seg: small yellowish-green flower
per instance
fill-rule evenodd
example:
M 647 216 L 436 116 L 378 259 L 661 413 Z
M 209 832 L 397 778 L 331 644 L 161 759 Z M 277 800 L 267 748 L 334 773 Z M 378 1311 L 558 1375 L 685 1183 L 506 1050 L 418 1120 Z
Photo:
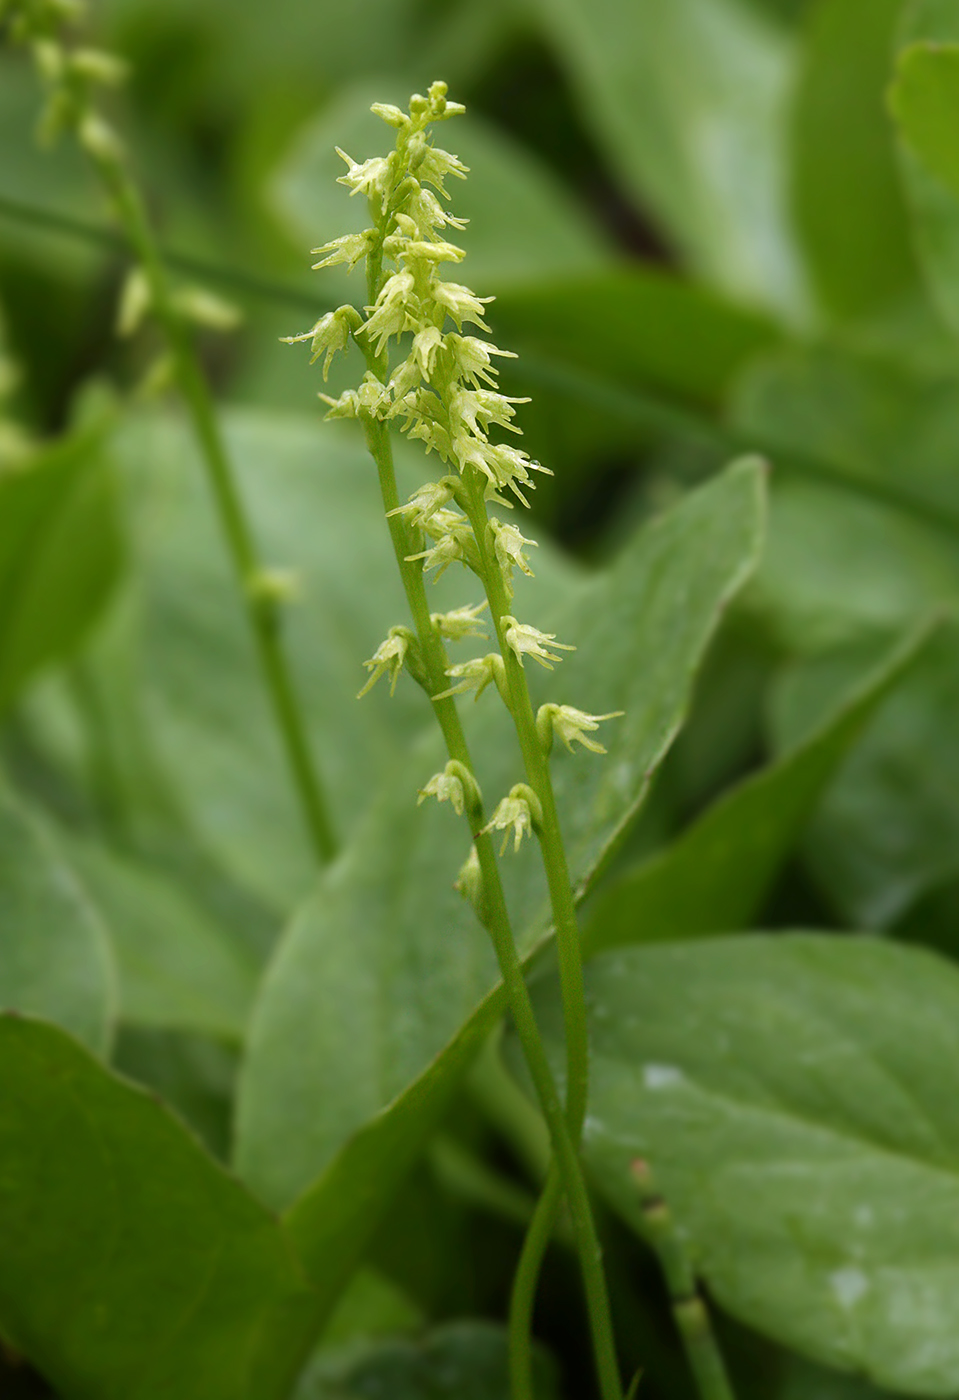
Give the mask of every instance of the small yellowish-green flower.
M 439 700 L 475 689 L 477 699 L 489 685 L 495 683 L 503 698 L 508 702 L 508 694 L 502 657 L 497 653 L 491 653 L 483 657 L 473 659 L 455 665 L 447 669 L 445 674 L 456 682 L 452 687 L 433 698 Z
M 475 844 L 471 846 L 469 855 L 461 868 L 457 879 L 454 883 L 454 888 L 471 904 L 482 923 L 488 923 L 488 910 L 483 877 L 477 850 Z
M 407 563 L 422 559 L 424 571 L 436 570 L 436 581 L 440 579 L 450 565 L 457 562 L 475 571 L 479 571 L 479 555 L 472 529 L 466 517 L 455 511 L 439 509 L 424 523 L 424 529 L 435 542 L 432 547 L 419 553 L 407 556 Z
M 454 322 L 461 333 L 465 322 L 472 323 L 487 331 L 489 327 L 483 319 L 483 306 L 492 302 L 495 298 L 491 296 L 482 298 L 476 296 L 468 287 L 455 283 L 438 281 L 432 289 L 433 299 L 436 306 L 442 308 Z
M 604 754 L 608 751 L 600 744 L 588 737 L 590 733 L 595 732 L 601 722 L 623 716 L 622 711 L 599 715 L 593 715 L 571 706 L 548 703 L 540 707 L 536 719 L 537 732 L 545 750 L 548 754 L 552 747 L 554 736 L 561 740 L 569 752 L 573 753 L 572 743 L 578 742 L 586 749 L 598 754 Z
M 472 815 L 481 810 L 482 798 L 479 787 L 473 775 L 465 765 L 456 760 L 450 760 L 442 772 L 434 774 L 419 792 L 417 806 L 432 795 L 441 803 L 449 800 L 456 814 L 462 816 L 465 810 Z
M 517 358 L 514 352 L 502 350 L 490 343 L 476 337 L 459 335 L 453 331 L 444 336 L 444 344 L 452 356 L 452 366 L 455 377 L 474 386 L 481 382 L 491 386 L 495 384 L 497 372 L 491 363 L 491 356 Z
M 523 536 L 518 528 L 511 524 L 503 524 L 495 517 L 491 517 L 489 523 L 493 539 L 495 556 L 500 568 L 508 596 L 512 599 L 513 591 L 512 575 L 514 566 L 519 568 L 526 576 L 534 577 L 533 572 L 523 552 L 523 546 L 538 547 L 538 542 Z
M 528 624 L 519 623 L 513 616 L 505 615 L 501 620 L 506 626 L 505 639 L 518 661 L 522 664 L 524 656 L 529 655 L 545 668 L 551 670 L 562 658 L 552 654 L 550 649 L 572 651 L 577 648 L 557 642 L 554 634 L 547 634 Z
M 331 407 L 325 416 L 329 419 L 344 418 L 360 418 L 381 419 L 387 417 L 391 404 L 390 396 L 387 389 L 371 372 L 367 372 L 357 390 L 346 390 L 337 400 L 321 393 L 318 397 Z
M 388 194 L 391 174 L 390 158 L 373 157 L 362 163 L 357 163 L 346 153 L 337 147 L 336 152 L 348 166 L 347 174 L 339 177 L 336 181 L 350 188 L 351 195 L 362 193 L 370 197 L 374 192 L 384 199 Z
M 382 675 L 390 674 L 390 695 L 394 694 L 399 674 L 412 658 L 411 651 L 415 655 L 418 645 L 415 636 L 409 628 L 402 626 L 393 626 L 385 639 L 370 658 L 362 664 L 372 673 L 356 698 L 361 698 L 369 692 Z
M 424 526 L 453 499 L 453 482 L 451 478 L 444 478 L 437 482 L 429 482 L 417 489 L 409 498 L 406 504 L 395 508 L 387 513 L 387 518 L 394 516 L 404 516 L 411 527 Z M 447 512 L 455 516 L 456 512 Z M 456 519 L 464 519 L 460 515 Z
M 311 250 L 312 255 L 321 257 L 320 261 L 312 265 L 313 270 L 319 270 L 342 263 L 346 263 L 348 272 L 367 256 L 376 243 L 377 233 L 376 228 L 369 228 L 360 233 L 343 235 L 317 248 Z
M 323 380 L 327 381 L 330 364 L 336 352 L 347 349 L 353 332 L 362 324 L 362 318 L 352 305 L 345 305 L 322 316 L 310 330 L 294 336 L 281 338 L 283 343 L 292 344 L 307 341 L 311 343 L 311 365 L 325 352 L 323 368 Z
M 494 830 L 504 830 L 506 834 L 499 854 L 504 855 L 512 831 L 514 843 L 514 851 L 518 852 L 523 838 L 538 830 L 542 822 L 542 809 L 538 798 L 529 786 L 521 783 L 513 786 L 507 797 L 501 800 L 494 812 L 491 820 L 483 830 L 488 833 Z
M 474 606 L 463 606 L 443 614 L 437 613 L 431 614 L 431 622 L 443 638 L 453 641 L 476 637 L 487 637 L 486 629 L 479 623 L 479 615 L 489 606 L 485 600 Z

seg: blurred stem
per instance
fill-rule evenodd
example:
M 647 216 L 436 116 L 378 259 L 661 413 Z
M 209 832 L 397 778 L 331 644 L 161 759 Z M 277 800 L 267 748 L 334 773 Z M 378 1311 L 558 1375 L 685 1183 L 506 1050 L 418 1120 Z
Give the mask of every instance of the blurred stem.
M 646 1161 L 635 1161 L 632 1169 L 642 1205 L 642 1234 L 657 1255 L 669 1292 L 673 1314 L 701 1400 L 736 1400 L 712 1325 L 708 1307 L 698 1288 L 692 1265 L 676 1230 L 673 1217 L 667 1202 L 658 1194 L 651 1169 Z
M 155 313 L 169 345 L 177 383 L 186 404 L 198 444 L 235 577 L 240 592 L 292 780 L 314 853 L 322 865 L 335 855 L 336 844 L 327 804 L 309 745 L 306 728 L 280 638 L 281 603 L 269 593 L 268 578 L 258 558 L 252 534 L 218 424 L 210 392 L 195 355 L 189 332 L 173 303 L 164 266 L 138 192 L 119 157 L 106 153 L 92 157 L 113 201 L 119 223 L 147 278 Z

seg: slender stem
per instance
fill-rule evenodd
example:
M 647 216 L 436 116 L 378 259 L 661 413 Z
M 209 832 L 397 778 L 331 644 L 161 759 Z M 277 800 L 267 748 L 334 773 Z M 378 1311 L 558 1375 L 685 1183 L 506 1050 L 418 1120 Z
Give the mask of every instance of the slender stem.
M 566 1044 L 567 1078 L 566 1115 L 574 1143 L 579 1146 L 588 1098 L 588 1035 L 581 944 L 570 878 L 547 757 L 538 736 L 524 668 L 506 642 L 502 618 L 510 613 L 510 602 L 500 570 L 490 548 L 487 514 L 481 481 L 475 472 L 468 494 L 467 510 L 480 553 L 488 601 L 505 667 L 513 714 L 529 783 L 540 800 L 543 822 L 539 836 L 556 931 Z M 529 1341 L 536 1284 L 557 1214 L 560 1197 L 551 1174 L 527 1234 L 512 1294 L 509 1330 L 511 1372 L 517 1380 L 530 1374 L 531 1354 Z
M 580 1136 L 586 1110 L 588 1091 L 588 1034 L 580 937 L 569 872 L 550 773 L 548 759 L 539 738 L 524 668 L 506 642 L 503 618 L 510 614 L 510 602 L 500 569 L 491 550 L 482 478 L 473 468 L 467 494 L 467 511 L 480 554 L 483 580 L 499 646 L 504 661 L 513 714 L 528 781 L 538 798 L 542 809 L 542 825 L 539 837 L 556 932 L 566 1040 L 567 1066 L 567 1117 L 576 1138 Z
M 636 1161 L 633 1165 L 633 1176 L 640 1194 L 642 1209 L 642 1227 L 644 1236 L 657 1255 L 665 1278 L 677 1327 L 702 1400 L 735 1400 L 722 1355 L 712 1325 L 708 1307 L 698 1288 L 692 1265 L 677 1232 L 669 1206 L 658 1192 L 648 1162 Z
M 551 1237 L 562 1195 L 562 1179 L 554 1161 L 550 1167 L 544 1187 L 527 1230 L 511 1291 L 508 1325 L 508 1344 L 511 1385 L 514 1394 L 532 1393 L 533 1384 L 532 1353 L 533 1317 L 536 1293 L 543 1259 Z
M 94 160 L 114 203 L 119 222 L 147 277 L 155 312 L 169 344 L 177 381 L 191 418 L 235 576 L 239 586 L 258 657 L 292 779 L 315 855 L 324 864 L 335 854 L 336 841 L 286 657 L 281 646 L 279 605 L 263 586 L 265 578 L 218 425 L 208 387 L 200 369 L 187 330 L 172 301 L 166 271 L 137 190 L 119 158 L 103 154 Z
M 621 1400 L 622 1391 L 612 1334 L 606 1284 L 601 1261 L 601 1251 L 577 1149 L 565 1116 L 536 1020 L 516 946 L 491 837 L 484 829 L 485 815 L 479 810 L 471 813 L 470 824 L 483 879 L 488 915 L 488 926 L 502 974 L 512 1016 L 548 1128 L 569 1207 L 584 1284 L 593 1339 L 597 1371 L 603 1400 Z M 442 640 L 432 623 L 420 563 L 409 561 L 410 545 L 402 516 L 390 515 L 388 521 L 397 562 L 416 629 L 427 676 L 427 690 L 432 698 L 448 689 L 447 660 Z M 397 508 L 398 498 L 389 432 L 385 424 L 374 420 L 365 425 L 368 446 L 377 466 L 383 503 L 387 513 Z M 432 701 L 451 757 L 475 772 L 454 697 Z M 370 367 L 382 374 L 383 368 L 368 351 Z M 514 1400 L 532 1400 L 532 1390 L 517 1393 Z

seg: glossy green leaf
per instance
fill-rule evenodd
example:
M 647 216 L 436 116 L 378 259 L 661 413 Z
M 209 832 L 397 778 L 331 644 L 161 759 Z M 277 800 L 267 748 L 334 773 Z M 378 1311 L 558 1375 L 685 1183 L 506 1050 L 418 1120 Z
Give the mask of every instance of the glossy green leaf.
M 116 1072 L 158 1096 L 220 1162 L 228 1161 L 232 1140 L 233 1101 L 239 1056 L 237 1048 L 225 1040 L 194 1032 L 169 1030 L 120 1023 L 109 1066 Z
M 894 130 L 883 101 L 892 68 L 893 40 L 903 0 L 831 0 L 809 6 L 803 57 L 793 119 L 793 206 L 808 266 L 827 315 L 841 319 L 860 315 L 916 291 L 918 276 L 893 147 Z
M 502 1400 L 509 1390 L 506 1330 L 489 1322 L 456 1322 L 434 1330 L 420 1340 L 390 1339 L 332 1357 L 319 1354 L 300 1382 L 294 1394 L 294 1400 L 364 1400 L 373 1395 L 388 1394 L 392 1400 Z M 538 1349 L 535 1358 L 536 1400 L 550 1400 L 559 1395 L 554 1368 L 545 1353 Z
M 649 210 L 690 265 L 707 280 L 735 298 L 780 312 L 792 319 L 805 317 L 809 298 L 788 217 L 785 178 L 787 113 L 796 60 L 795 42 L 785 29 L 741 0 L 565 0 L 537 0 L 546 39 L 555 46 L 576 87 L 582 116 L 641 209 Z
M 959 778 L 959 749 L 954 736 L 953 716 L 959 699 L 959 628 L 951 621 L 943 627 L 853 754 L 827 795 L 810 828 L 806 849 L 812 870 L 838 911 L 854 925 L 870 928 L 890 926 L 922 894 L 940 886 L 959 873 L 959 800 L 956 795 Z M 773 712 L 774 737 L 779 745 L 794 742 L 862 664 L 862 650 L 876 647 L 874 640 L 855 649 L 828 654 L 797 667 L 782 679 Z
M 831 1366 L 858 1371 L 893 1390 L 945 1398 L 959 1387 L 959 1039 L 959 972 L 936 955 L 859 937 L 782 935 L 745 937 L 612 952 L 593 961 L 587 971 L 591 1037 L 591 1090 L 586 1153 L 598 1180 L 628 1221 L 640 1215 L 629 1163 L 639 1156 L 651 1162 L 699 1270 L 722 1306 L 764 1333 Z M 559 996 L 551 981 L 536 1003 L 553 1045 L 554 1064 L 562 1063 Z
M 831 349 L 781 352 L 758 362 L 744 375 L 736 392 L 735 418 L 744 434 L 756 433 L 766 445 L 775 471 L 770 516 L 770 545 L 749 599 L 778 640 L 791 651 L 815 651 L 844 642 L 869 628 L 902 626 L 922 611 L 959 594 L 959 505 L 952 447 L 959 424 L 955 374 L 909 371 L 868 356 Z M 809 466 L 805 471 L 792 468 L 792 453 Z M 776 443 L 784 449 L 782 461 L 776 456 Z
M 0 1009 L 42 1015 L 60 1024 L 99 1053 L 106 1051 L 115 1005 L 114 973 L 106 934 L 101 919 L 63 857 L 7 790 L 0 789 Z
M 192 900 L 184 885 L 132 857 L 120 855 L 105 844 L 73 838 L 68 843 L 69 853 L 107 920 L 119 976 L 119 1014 L 124 1023 L 209 1033 L 235 1041 L 241 1040 L 258 977 L 258 966 L 251 952 Z
M 482 295 L 513 283 L 595 271 L 610 259 L 607 245 L 580 205 L 533 153 L 473 113 L 467 119 L 456 119 L 436 129 L 435 143 L 456 153 L 470 169 L 467 180 L 451 182 L 451 210 L 470 224 L 453 238 L 468 254 L 463 269 L 465 281 Z M 394 144 L 394 132 L 368 110 L 373 101 L 405 105 L 410 93 L 395 81 L 346 89 L 302 132 L 274 181 L 274 201 L 304 253 L 346 232 L 363 230 L 370 223 L 366 203 L 335 183 L 346 167 L 333 148 L 342 148 L 358 161 L 387 152 Z M 366 295 L 359 270 L 349 280 L 330 269 L 315 277 L 316 295 L 362 303 Z M 504 236 L 503 210 L 508 210 L 508 234 Z
M 465 1022 L 464 1035 L 478 1036 L 473 1011 L 495 980 L 495 963 L 486 935 L 452 885 L 469 845 L 464 828 L 435 803 L 414 811 L 415 790 L 442 761 L 432 734 L 410 758 L 357 837 L 302 908 L 276 954 L 255 1011 L 238 1107 L 238 1160 L 245 1178 L 270 1203 L 287 1203 L 331 1162 L 351 1135 L 396 1099 L 414 1139 L 438 1086 L 447 1084 L 444 1048 Z M 627 716 L 606 726 L 607 756 L 557 754 L 554 781 L 574 884 L 583 892 L 635 814 L 651 773 L 663 759 L 683 719 L 697 666 L 725 606 L 754 565 L 761 526 L 761 482 L 756 463 L 742 462 L 637 534 L 613 568 L 592 580 L 569 605 L 537 620 L 579 647 L 544 684 L 531 675 L 535 702 L 551 697 L 598 713 L 621 707 Z M 482 707 L 475 737 L 478 771 L 490 807 L 522 774 L 507 716 L 496 703 Z M 543 877 L 534 849 L 502 865 L 515 929 L 525 948 L 549 921 Z M 304 1201 L 304 1231 L 338 1230 L 341 1218 L 322 1224 L 334 1197 L 321 1192 Z M 336 1251 L 300 1243 L 304 1259 L 331 1269 Z M 369 1129 L 371 1171 L 376 1171 L 376 1131 Z M 386 1189 L 388 1156 L 382 1148 L 380 1189 Z M 389 1113 L 381 1124 L 384 1136 L 391 1132 Z
M 750 357 L 776 340 L 775 329 L 758 315 L 740 309 L 702 287 L 648 267 L 637 265 L 626 268 L 542 281 L 504 290 L 489 312 L 499 344 L 531 350 L 546 363 L 552 362 L 625 386 L 647 384 L 697 399 L 719 400 L 734 375 Z M 524 354 L 515 372 L 522 373 Z
M 725 793 L 668 848 L 622 876 L 588 907 L 583 937 L 591 952 L 631 943 L 645 943 L 748 928 L 833 775 L 873 715 L 929 643 L 928 627 L 904 640 L 865 674 L 810 735 L 776 761 Z
M 0 1017 L 0 1235 L 5 1243 L 0 1261 L 0 1331 L 66 1398 L 93 1396 L 100 1400 L 157 1400 L 175 1394 L 186 1400 L 282 1400 L 302 1353 L 308 1290 L 278 1222 L 205 1154 L 190 1134 L 153 1097 L 104 1071 L 64 1033 L 41 1022 Z
M 783 1377 L 775 1393 L 777 1400 L 891 1400 L 891 1392 L 880 1390 L 864 1379 L 837 1371 L 826 1369 L 806 1360 L 791 1357 L 786 1363 Z
M 908 46 L 900 56 L 895 83 L 890 95 L 891 107 L 907 144 L 928 171 L 942 181 L 955 197 L 959 196 L 959 45 L 926 42 Z
M 938 0 L 917 0 L 904 8 L 900 39 L 903 49 L 888 99 L 904 139 L 901 160 L 904 185 L 913 215 L 914 238 L 921 265 L 931 297 L 954 333 L 959 329 L 959 198 L 951 185 L 950 147 L 954 139 L 944 122 L 952 88 L 952 51 L 959 42 L 959 20 L 955 8 Z M 930 48 L 938 50 L 944 57 L 930 57 Z
M 102 430 L 94 429 L 65 439 L 61 444 L 28 459 L 22 468 L 0 473 L 0 711 L 5 710 L 35 672 L 77 646 L 103 606 L 119 574 L 121 547 L 116 516 L 115 487 L 112 471 L 104 455 Z
M 114 686 L 113 667 L 129 667 L 139 705 L 143 742 L 188 822 L 224 868 L 267 905 L 284 913 L 311 882 L 314 867 L 283 755 L 205 481 L 191 443 L 170 418 L 149 416 L 130 426 L 117 443 L 116 454 L 130 482 L 132 526 L 136 543 L 137 585 L 126 633 L 100 682 L 105 693 Z M 356 695 L 366 677 L 362 664 L 407 611 L 390 549 L 374 467 L 350 425 L 324 424 L 302 417 L 236 412 L 227 419 L 228 443 L 263 557 L 269 566 L 293 570 L 297 597 L 284 616 L 284 638 L 322 779 L 343 838 L 376 795 L 404 743 L 429 723 L 418 687 L 402 684 L 392 701 L 384 685 L 358 703 Z M 536 588 L 562 593 L 577 574 L 544 545 Z M 463 602 L 463 577 L 450 572 L 433 593 L 437 610 Z M 402 457 L 399 488 L 404 495 L 422 478 L 421 458 L 415 453 L 416 469 Z M 118 798 L 135 813 L 144 780 L 137 769 Z

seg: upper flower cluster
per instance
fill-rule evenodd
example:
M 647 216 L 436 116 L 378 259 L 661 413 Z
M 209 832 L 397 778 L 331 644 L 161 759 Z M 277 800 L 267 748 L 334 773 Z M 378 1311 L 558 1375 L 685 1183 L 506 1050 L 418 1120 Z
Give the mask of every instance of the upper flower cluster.
M 460 263 L 466 254 L 447 235 L 466 224 L 444 208 L 449 180 L 466 178 L 467 168 L 457 156 L 431 143 L 428 127 L 465 110 L 447 99 L 446 84 L 434 82 L 426 97 L 414 95 L 407 111 L 378 103 L 371 109 L 397 132 L 394 151 L 359 162 L 340 150 L 348 170 L 339 181 L 368 200 L 371 227 L 335 239 L 316 249 L 316 268 L 367 263 L 368 303 L 361 312 L 349 305 L 324 314 L 311 329 L 288 340 L 310 343 L 313 360 L 323 356 L 324 379 L 334 356 L 353 341 L 362 348 L 368 367 L 361 383 L 334 399 L 322 394 L 332 418 L 359 418 L 372 444 L 390 423 L 437 455 L 447 470 L 439 480 L 427 483 L 389 514 L 401 517 L 411 547 L 406 559 L 440 575 L 455 561 L 484 578 L 500 650 L 445 668 L 451 684 L 435 700 L 473 690 L 477 696 L 493 685 L 511 709 L 514 702 L 507 670 L 531 658 L 550 671 L 570 647 L 511 614 L 515 572 L 533 575 L 526 550 L 536 544 L 513 525 L 485 514 L 488 501 L 511 510 L 517 500 L 525 506 L 535 473 L 547 470 L 500 435 L 520 432 L 514 421 L 518 399 L 499 392 L 495 359 L 511 355 L 486 339 L 485 308 L 491 299 L 441 275 L 444 265 Z M 550 705 L 542 708 L 536 732 L 547 753 L 557 735 L 568 749 L 575 741 L 596 752 L 604 751 L 590 736 L 602 718 L 565 706 Z M 383 673 L 394 683 L 401 667 L 417 675 L 412 633 L 396 627 L 366 665 L 371 674 L 365 690 Z M 511 828 L 517 845 L 522 836 L 539 828 L 535 793 L 521 784 L 497 807 L 491 827 Z M 447 641 L 482 634 L 476 607 L 431 618 L 437 636 Z M 420 792 L 461 805 L 459 775 L 436 774 Z M 391 348 L 402 340 L 405 354 L 391 364 Z

